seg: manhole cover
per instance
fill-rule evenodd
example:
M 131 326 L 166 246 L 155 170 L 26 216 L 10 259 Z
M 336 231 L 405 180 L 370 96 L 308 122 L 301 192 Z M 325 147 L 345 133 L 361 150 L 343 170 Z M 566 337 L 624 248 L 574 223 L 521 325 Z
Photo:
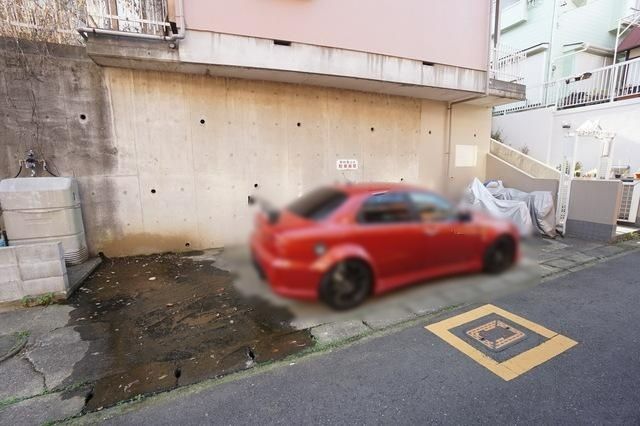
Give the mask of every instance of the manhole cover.
M 469 357 L 506 381 L 511 380 L 573 347 L 577 342 L 524 318 L 493 305 L 488 304 L 429 325 L 426 328 Z
M 477 341 L 492 351 L 501 351 L 525 338 L 526 334 L 513 326 L 503 321 L 495 319 L 466 331 L 466 335 Z

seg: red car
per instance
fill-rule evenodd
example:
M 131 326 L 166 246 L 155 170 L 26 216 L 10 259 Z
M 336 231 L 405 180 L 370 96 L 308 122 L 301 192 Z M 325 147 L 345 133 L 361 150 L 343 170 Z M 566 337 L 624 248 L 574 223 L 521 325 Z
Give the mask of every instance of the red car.
M 479 213 L 460 212 L 446 199 L 432 192 L 403 184 L 345 184 L 319 188 L 302 196 L 281 211 L 267 209 L 256 216 L 256 228 L 251 238 L 251 247 L 254 263 L 261 276 L 267 279 L 275 292 L 284 296 L 313 300 L 319 298 L 334 309 L 348 309 L 361 303 L 369 296 L 434 277 L 473 271 L 501 272 L 511 266 L 518 257 L 518 232 L 511 223 L 495 219 Z

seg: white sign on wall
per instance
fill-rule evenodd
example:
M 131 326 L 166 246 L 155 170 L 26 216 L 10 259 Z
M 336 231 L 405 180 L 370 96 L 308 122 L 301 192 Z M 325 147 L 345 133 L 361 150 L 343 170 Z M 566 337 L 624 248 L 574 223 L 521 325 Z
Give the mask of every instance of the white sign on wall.
M 336 166 L 337 170 L 343 171 L 346 170 L 357 170 L 358 168 L 358 160 L 356 159 L 340 159 L 336 160 Z
M 455 145 L 455 167 L 475 167 L 477 164 L 477 145 Z

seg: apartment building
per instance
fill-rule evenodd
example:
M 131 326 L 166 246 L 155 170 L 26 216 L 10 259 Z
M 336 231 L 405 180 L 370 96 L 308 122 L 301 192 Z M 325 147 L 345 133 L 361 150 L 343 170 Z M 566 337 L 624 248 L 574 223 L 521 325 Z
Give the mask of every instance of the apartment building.
M 336 181 L 406 181 L 453 194 L 476 177 L 484 178 L 490 135 L 492 106 L 524 100 L 524 88 L 515 72 L 519 56 L 507 53 L 490 37 L 496 12 L 490 0 L 408 0 L 400 4 L 390 0 L 363 3 L 357 0 L 290 1 L 280 0 L 141 0 L 137 1 L 91 0 L 76 26 L 84 41 L 80 47 L 51 47 L 49 82 L 54 81 L 56 90 L 35 80 L 36 94 L 56 99 L 36 104 L 38 117 L 47 117 L 38 128 L 38 148 L 55 163 L 61 174 L 76 175 L 80 183 L 90 250 L 115 255 L 217 247 L 245 242 L 254 212 L 248 204 L 249 196 L 259 196 L 281 205 L 319 184 Z M 0 168 L 7 176 L 28 144 L 18 123 L 28 125 L 27 108 L 16 111 L 5 105 L 4 120 L 9 130 L 6 158 Z M 6 60 L 7 78 L 24 76 L 16 64 Z M 22 89 L 15 86 L 7 99 L 16 99 Z M 51 140 L 47 127 L 57 135 Z
M 526 59 L 521 62 L 521 73 L 528 92 L 525 101 L 494 108 L 493 130 L 500 133 L 506 142 L 519 149 L 523 149 L 538 160 L 557 167 L 569 153 L 568 135 L 586 121 L 599 121 L 603 127 L 616 132 L 614 162 L 618 165 L 627 165 L 634 170 L 640 168 L 640 143 L 636 117 L 640 111 L 637 96 L 640 92 L 640 62 L 636 61 L 639 17 L 636 0 L 601 0 L 569 1 L 542 0 L 514 2 L 503 9 L 500 42 L 514 45 L 526 52 Z M 583 158 L 578 159 L 587 171 L 598 166 L 601 146 L 587 143 L 583 147 Z M 520 12 L 519 18 L 505 19 L 510 17 L 516 9 Z
M 536 87 L 545 83 L 612 64 L 619 18 L 629 16 L 638 5 L 636 0 L 500 0 L 501 13 L 499 42 L 527 55 L 520 67 L 524 84 L 530 87 Z

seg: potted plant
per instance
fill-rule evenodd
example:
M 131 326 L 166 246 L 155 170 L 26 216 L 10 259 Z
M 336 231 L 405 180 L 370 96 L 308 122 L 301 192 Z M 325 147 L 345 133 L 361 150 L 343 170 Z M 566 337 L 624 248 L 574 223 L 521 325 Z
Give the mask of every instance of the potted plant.
M 575 177 L 579 177 L 581 176 L 582 166 L 581 162 L 579 161 L 578 160 L 575 164 Z

